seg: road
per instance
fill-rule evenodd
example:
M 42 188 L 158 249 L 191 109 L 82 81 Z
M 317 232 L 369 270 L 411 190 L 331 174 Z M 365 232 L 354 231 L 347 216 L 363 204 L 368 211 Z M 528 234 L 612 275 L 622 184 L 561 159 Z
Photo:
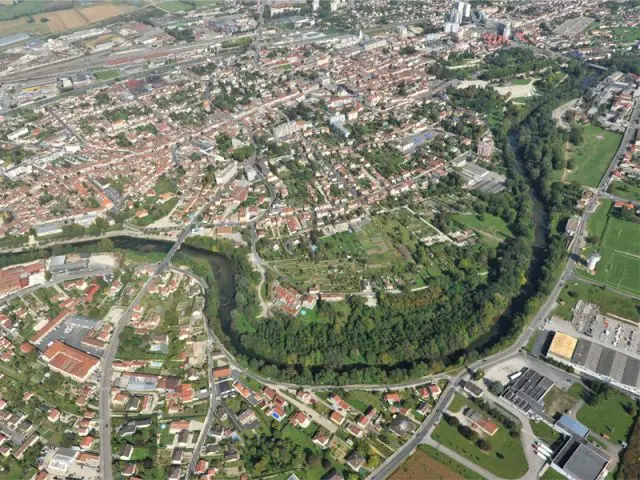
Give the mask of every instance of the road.
M 513 344 L 506 349 L 467 366 L 468 370 L 464 370 L 452 379 L 452 385 L 456 385 L 472 371 L 481 368 L 485 369 L 491 366 L 509 359 L 526 345 L 538 327 L 548 318 L 555 307 L 556 301 L 566 282 L 572 278 L 574 269 L 581 250 L 581 242 L 574 240 L 570 246 L 569 257 L 561 275 L 544 303 L 538 311 L 532 321 Z M 387 458 L 383 464 L 369 475 L 370 480 L 387 478 L 410 456 L 419 443 L 423 442 L 431 429 L 440 418 L 442 411 L 446 408 L 453 397 L 454 389 L 449 386 L 437 402 L 436 406 L 412 438 L 391 456 Z M 618 149 L 600 182 L 596 193 L 585 208 L 579 222 L 574 239 L 582 239 L 586 231 L 590 212 L 594 211 L 599 198 L 605 194 L 612 172 L 616 169 L 626 153 L 629 143 L 635 136 L 640 115 L 640 102 L 636 102 L 629 124 Z
M 119 338 L 134 309 L 141 301 L 155 277 L 166 267 L 170 264 L 171 260 L 193 228 L 202 211 L 209 206 L 211 202 L 207 202 L 195 213 L 162 261 L 157 266 L 138 292 L 126 310 L 122 314 L 113 331 L 110 343 L 104 352 L 101 362 L 101 380 L 99 398 L 100 424 L 99 428 L 100 440 L 100 471 L 102 480 L 109 480 L 113 478 L 112 466 L 111 425 L 109 421 L 110 410 L 111 392 L 112 363 L 116 355 L 119 343 Z

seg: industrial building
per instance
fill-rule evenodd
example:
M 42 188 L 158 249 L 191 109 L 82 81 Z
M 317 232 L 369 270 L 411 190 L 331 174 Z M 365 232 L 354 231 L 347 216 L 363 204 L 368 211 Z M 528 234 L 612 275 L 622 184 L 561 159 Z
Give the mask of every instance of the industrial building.
M 571 366 L 578 371 L 636 394 L 640 396 L 640 359 L 630 356 L 589 340 L 575 337 L 561 332 L 554 332 L 553 339 L 547 352 L 547 356 Z

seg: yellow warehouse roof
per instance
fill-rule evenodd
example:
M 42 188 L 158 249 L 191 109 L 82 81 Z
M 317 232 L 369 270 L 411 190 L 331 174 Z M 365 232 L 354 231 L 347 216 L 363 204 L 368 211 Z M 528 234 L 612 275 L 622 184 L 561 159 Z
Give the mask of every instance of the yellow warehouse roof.
M 568 359 L 571 359 L 575 349 L 578 341 L 577 338 L 571 336 L 557 331 L 554 335 L 552 342 L 549 348 L 549 353 Z

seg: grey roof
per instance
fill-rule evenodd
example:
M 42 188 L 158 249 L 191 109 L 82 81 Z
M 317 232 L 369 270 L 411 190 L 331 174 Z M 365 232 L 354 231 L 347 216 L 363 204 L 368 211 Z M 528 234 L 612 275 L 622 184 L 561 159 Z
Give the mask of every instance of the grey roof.
M 587 443 L 582 443 L 575 451 L 566 462 L 564 466 L 564 470 L 569 473 L 575 478 L 583 480 L 596 480 L 609 461 L 609 459 L 603 451 Z

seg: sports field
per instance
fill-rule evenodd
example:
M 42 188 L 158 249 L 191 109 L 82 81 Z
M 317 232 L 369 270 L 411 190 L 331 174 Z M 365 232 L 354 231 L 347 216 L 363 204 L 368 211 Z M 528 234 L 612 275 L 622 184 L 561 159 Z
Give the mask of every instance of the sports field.
M 612 213 L 611 201 L 604 201 L 592 216 L 588 225 L 589 235 L 596 244 L 585 250 L 584 255 L 588 256 L 592 251 L 599 251 L 601 259 L 597 266 L 595 275 L 591 275 L 582 270 L 581 273 L 603 283 L 634 294 L 640 294 L 640 224 L 618 218 Z
M 569 158 L 574 160 L 575 166 L 573 170 L 566 176 L 566 180 L 570 182 L 575 182 L 587 186 L 595 187 L 599 184 L 619 145 L 621 140 L 621 135 L 619 134 L 607 131 L 595 125 L 587 125 L 584 130 L 584 142 L 578 146 L 572 146 L 568 154 Z

